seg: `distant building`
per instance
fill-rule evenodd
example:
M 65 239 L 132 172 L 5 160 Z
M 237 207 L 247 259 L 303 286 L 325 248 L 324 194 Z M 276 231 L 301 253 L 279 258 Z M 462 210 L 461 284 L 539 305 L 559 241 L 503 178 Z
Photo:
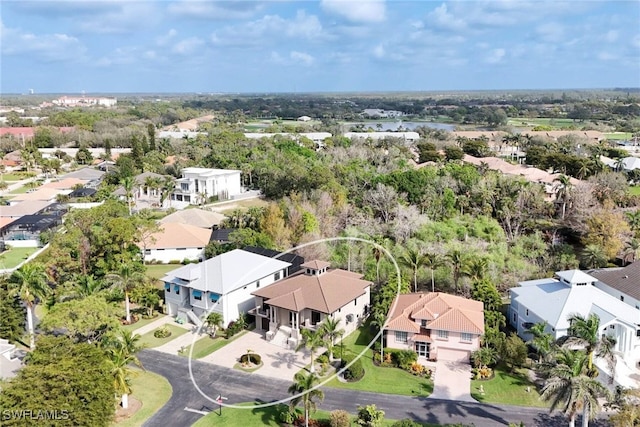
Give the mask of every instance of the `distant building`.
M 117 98 L 97 97 L 73 96 L 63 96 L 51 102 L 55 105 L 68 107 L 83 106 L 97 106 L 112 107 L 117 104 Z
M 378 140 L 386 138 L 397 138 L 402 139 L 407 142 L 414 142 L 419 140 L 421 138 L 417 132 L 347 132 L 343 134 L 346 138 L 353 139 L 367 139 Z
M 213 169 L 189 167 L 182 169 L 182 177 L 176 181 L 176 188 L 172 195 L 172 200 L 187 202 L 191 204 L 201 204 L 203 197 L 206 202 L 210 197 L 217 196 L 219 200 L 223 200 L 233 198 L 241 193 L 241 170 Z

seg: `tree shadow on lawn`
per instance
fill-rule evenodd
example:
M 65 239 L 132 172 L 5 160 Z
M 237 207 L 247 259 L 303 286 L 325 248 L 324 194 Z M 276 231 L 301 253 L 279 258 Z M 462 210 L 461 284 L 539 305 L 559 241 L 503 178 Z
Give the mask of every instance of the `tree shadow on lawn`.
M 451 418 L 457 417 L 466 418 L 470 416 L 481 418 L 487 420 L 492 420 L 499 424 L 508 425 L 509 421 L 495 413 L 507 412 L 502 408 L 491 405 L 436 399 L 424 399 L 424 406 L 427 411 L 426 416 L 422 414 L 410 413 L 410 417 L 419 421 L 437 425 L 444 425 L 452 422 Z M 432 412 L 437 409 L 441 408 L 447 415 L 451 419 L 441 419 Z
M 275 402 L 279 402 L 275 400 L 268 402 L 264 401 L 260 399 L 256 399 L 255 404 L 261 405 L 267 403 L 273 403 L 273 406 L 264 407 L 260 408 L 256 408 L 251 411 L 253 415 L 260 416 L 262 421 L 262 425 L 270 425 L 274 423 L 280 425 L 278 408 L 281 405 Z

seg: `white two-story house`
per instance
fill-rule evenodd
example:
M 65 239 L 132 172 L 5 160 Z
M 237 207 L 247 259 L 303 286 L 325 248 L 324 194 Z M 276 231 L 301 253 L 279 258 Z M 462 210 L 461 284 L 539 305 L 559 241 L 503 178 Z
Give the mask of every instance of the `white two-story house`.
M 203 200 L 206 201 L 212 197 L 217 196 L 219 200 L 223 200 L 233 198 L 241 193 L 241 170 L 213 169 L 189 167 L 182 169 L 182 178 L 176 180 L 176 187 L 171 196 L 172 200 L 187 202 L 191 204 L 200 204 Z
M 224 327 L 238 319 L 240 313 L 246 313 L 255 306 L 251 292 L 271 284 L 287 276 L 290 263 L 238 249 L 236 249 L 199 263 L 186 265 L 170 272 L 163 278 L 165 293 L 165 301 L 168 315 L 186 318 L 198 326 L 210 311 L 222 313 Z

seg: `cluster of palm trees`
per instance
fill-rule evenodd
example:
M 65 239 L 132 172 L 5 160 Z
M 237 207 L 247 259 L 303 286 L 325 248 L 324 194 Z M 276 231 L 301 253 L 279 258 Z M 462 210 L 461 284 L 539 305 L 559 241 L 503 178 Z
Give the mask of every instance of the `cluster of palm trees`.
M 128 409 L 128 396 L 131 392 L 131 378 L 138 373 L 131 369 L 132 364 L 144 369 L 136 354 L 142 347 L 139 342 L 141 338 L 138 334 L 133 335 L 129 330 L 119 329 L 117 334 L 106 335 L 101 344 L 106 353 L 111 366 L 111 370 L 115 389 L 117 394 L 120 398 L 122 409 Z
M 545 381 L 540 395 L 542 399 L 550 401 L 552 410 L 561 409 L 569 419 L 569 426 L 573 427 L 578 413 L 582 411 L 582 426 L 587 427 L 589 420 L 597 416 L 600 406 L 599 399 L 611 397 L 608 388 L 601 382 L 596 379 L 599 373 L 593 362 L 596 357 L 605 359 L 611 374 L 611 383 L 615 375 L 616 360 L 613 351 L 615 340 L 607 335 L 599 336 L 600 320 L 597 315 L 591 314 L 586 317 L 576 314 L 569 316 L 570 326 L 567 337 L 555 341 L 551 334 L 546 332 L 546 323 L 535 324 L 527 331 L 533 336 L 529 342 L 539 355 L 538 373 Z
M 172 177 L 166 177 L 164 180 L 158 177 L 147 177 L 143 184 L 147 193 L 150 191 L 160 191 L 160 206 L 162 206 L 165 200 L 169 199 L 175 188 L 175 182 Z M 132 211 L 132 206 L 134 203 L 134 189 L 138 184 L 134 177 L 128 176 L 121 179 L 120 183 L 124 189 L 126 202 L 129 209 L 129 214 L 131 217 Z
M 308 349 L 310 353 L 310 373 L 315 375 L 315 355 L 318 350 L 323 347 L 327 348 L 330 361 L 333 361 L 336 340 L 344 335 L 345 331 L 339 327 L 341 320 L 328 316 L 324 320 L 315 330 L 307 329 L 301 329 L 302 340 L 296 349 L 296 352 L 304 348 Z

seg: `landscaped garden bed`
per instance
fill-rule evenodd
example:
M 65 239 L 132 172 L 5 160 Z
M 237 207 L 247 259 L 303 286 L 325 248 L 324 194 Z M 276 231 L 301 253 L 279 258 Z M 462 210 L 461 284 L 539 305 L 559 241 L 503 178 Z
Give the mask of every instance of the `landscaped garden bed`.
M 149 332 L 143 335 L 142 336 L 140 342 L 141 345 L 147 348 L 153 348 L 158 347 L 188 332 L 187 329 L 185 329 L 176 325 L 168 324 L 167 323 L 166 327 L 170 334 L 169 336 L 161 337 L 157 337 L 154 335 L 157 330 Z

